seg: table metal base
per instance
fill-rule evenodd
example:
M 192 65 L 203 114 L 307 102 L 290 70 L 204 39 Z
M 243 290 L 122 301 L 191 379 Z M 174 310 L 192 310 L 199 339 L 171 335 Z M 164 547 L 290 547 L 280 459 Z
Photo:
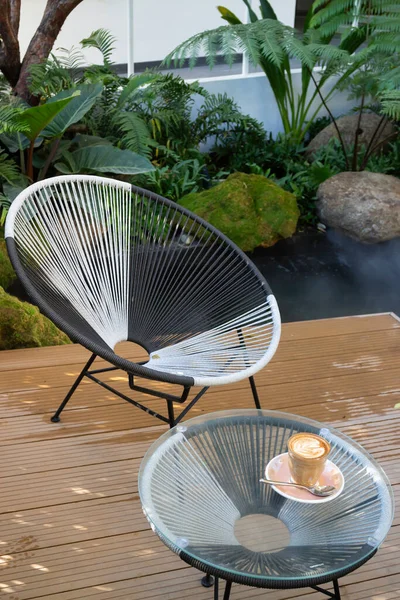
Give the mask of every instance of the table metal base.
M 334 590 L 333 592 L 323 589 L 318 586 L 310 586 L 310 588 L 323 594 L 334 600 L 341 600 L 341 598 L 338 580 L 334 579 L 332 582 Z M 214 600 L 219 600 L 219 578 L 206 574 L 201 580 L 201 584 L 205 587 L 210 587 L 214 586 Z M 224 593 L 223 600 L 229 600 L 232 585 L 232 581 L 226 580 Z

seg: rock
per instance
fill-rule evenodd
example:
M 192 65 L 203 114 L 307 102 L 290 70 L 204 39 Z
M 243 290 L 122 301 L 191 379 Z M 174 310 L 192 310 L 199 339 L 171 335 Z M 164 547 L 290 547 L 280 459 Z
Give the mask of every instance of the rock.
M 6 243 L 4 239 L 0 237 L 0 286 L 7 289 L 12 282 L 16 279 L 16 275 L 14 270 L 9 259 L 6 247 Z
M 22 302 L 15 297 L 8 294 L 0 286 L 0 350 L 67 344 L 71 343 L 67 335 L 60 331 L 49 319 L 42 315 L 37 307 L 27 302 Z
M 353 238 L 366 243 L 375 243 L 390 240 L 400 235 L 400 180 L 394 176 L 364 171 L 362 172 L 346 172 L 340 173 L 330 178 L 320 185 L 317 194 L 318 201 L 317 208 L 321 221 L 330 226 L 339 230 Z
M 225 234 L 244 251 L 251 251 L 260 246 L 266 247 L 274 245 L 279 239 L 290 237 L 295 231 L 299 215 L 299 211 L 296 199 L 294 195 L 284 190 L 275 183 L 261 175 L 234 173 L 221 183 L 205 191 L 190 194 L 180 199 L 180 204 L 203 218 Z
M 313 158 L 316 152 L 321 148 L 325 146 L 333 139 L 338 139 L 338 135 L 333 122 L 320 132 L 319 132 L 306 148 L 305 154 L 308 159 Z M 355 146 L 355 137 L 359 116 L 357 112 L 353 114 L 339 118 L 336 122 L 347 147 Z M 368 145 L 381 120 L 380 116 L 374 113 L 363 113 L 361 120 L 361 132 L 358 139 L 360 147 Z M 396 128 L 392 122 L 386 121 L 385 125 L 379 128 L 379 132 L 375 138 L 373 144 L 378 144 L 390 136 L 396 137 Z M 390 143 L 390 138 L 386 143 Z M 378 148 L 382 149 L 383 145 Z

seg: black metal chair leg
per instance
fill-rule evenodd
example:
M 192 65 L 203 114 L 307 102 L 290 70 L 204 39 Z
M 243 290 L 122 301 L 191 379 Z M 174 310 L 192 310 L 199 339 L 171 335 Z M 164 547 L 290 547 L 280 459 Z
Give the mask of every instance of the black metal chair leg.
M 167 400 L 168 412 L 168 417 L 169 427 L 172 428 L 175 426 L 175 422 L 174 411 L 173 403 L 171 400 Z
M 249 379 L 252 391 L 255 404 L 255 405 L 257 409 L 261 409 L 258 393 L 254 379 L 254 378 L 252 375 Z
M 54 415 L 50 418 L 52 422 L 56 423 L 60 421 L 60 415 L 63 410 L 71 397 L 79 385 L 85 374 L 87 372 L 94 361 L 97 355 L 93 353 L 92 355 L 84 367 L 74 383 L 66 396 Z
M 341 596 L 339 586 L 338 580 L 333 580 L 333 584 L 335 596 L 335 600 L 341 600 Z

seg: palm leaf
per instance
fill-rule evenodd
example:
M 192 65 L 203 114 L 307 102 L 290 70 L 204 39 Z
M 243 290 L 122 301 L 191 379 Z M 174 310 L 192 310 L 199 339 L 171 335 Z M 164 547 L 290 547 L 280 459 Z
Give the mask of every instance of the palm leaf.
M 95 48 L 99 50 L 102 54 L 105 66 L 109 66 L 112 64 L 111 57 L 113 52 L 115 48 L 116 38 L 107 30 L 102 28 L 92 32 L 88 38 L 81 40 L 81 44 L 83 48 Z

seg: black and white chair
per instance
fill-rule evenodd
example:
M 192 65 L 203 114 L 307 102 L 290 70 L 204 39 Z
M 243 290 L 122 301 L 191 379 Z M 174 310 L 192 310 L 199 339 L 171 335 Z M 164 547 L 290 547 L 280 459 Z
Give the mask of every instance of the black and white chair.
M 51 420 L 57 422 L 63 409 L 82 379 L 87 377 L 117 395 L 172 426 L 178 423 L 210 386 L 233 383 L 249 377 L 256 407 L 261 408 L 253 376 L 269 362 L 276 350 L 280 336 L 280 317 L 276 301 L 266 281 L 244 253 L 214 227 L 177 204 L 150 192 L 120 181 L 92 176 L 72 175 L 57 177 L 33 184 L 20 194 L 12 204 L 6 222 L 6 240 L 10 257 L 17 274 L 32 299 L 49 318 L 72 339 L 91 351 L 92 355 Z M 130 389 L 166 399 L 167 416 L 158 413 L 99 379 L 98 373 L 120 368 L 128 373 Z M 113 352 L 117 343 L 127 340 L 137 343 L 149 353 L 149 359 L 141 364 L 132 362 Z M 180 396 L 138 385 L 135 377 L 182 385 L 184 390 Z M 89 370 L 97 355 L 112 364 L 110 368 Z M 174 415 L 175 402 L 186 403 L 179 415 Z M 194 385 L 202 389 L 189 401 L 189 392 Z

